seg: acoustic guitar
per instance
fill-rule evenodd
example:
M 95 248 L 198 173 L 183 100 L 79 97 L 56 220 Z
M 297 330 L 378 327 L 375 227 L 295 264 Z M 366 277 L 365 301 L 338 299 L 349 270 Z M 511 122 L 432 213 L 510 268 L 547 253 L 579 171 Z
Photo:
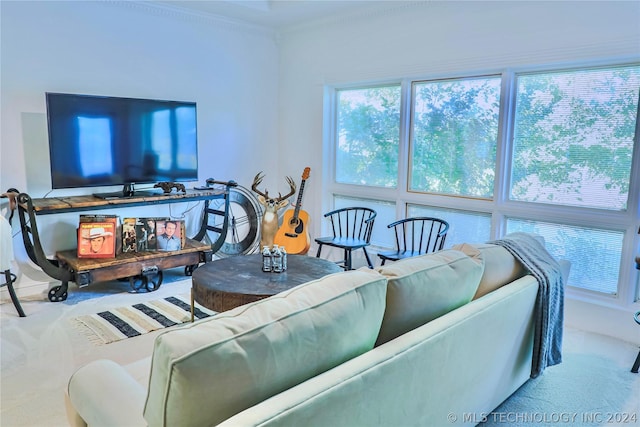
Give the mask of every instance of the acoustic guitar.
M 289 254 L 306 254 L 310 247 L 310 236 L 308 230 L 309 215 L 306 211 L 301 210 L 302 200 L 305 183 L 309 176 L 310 168 L 306 167 L 303 172 L 302 179 L 296 204 L 294 209 L 287 210 L 284 214 L 282 226 L 278 230 L 274 239 L 274 244 L 284 247 Z

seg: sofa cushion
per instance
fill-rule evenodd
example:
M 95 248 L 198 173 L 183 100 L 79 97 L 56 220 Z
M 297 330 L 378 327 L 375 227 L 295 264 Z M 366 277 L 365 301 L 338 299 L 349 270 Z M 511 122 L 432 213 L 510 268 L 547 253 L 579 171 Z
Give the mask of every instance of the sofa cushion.
M 386 279 L 372 270 L 335 273 L 321 279 L 303 284 L 291 290 L 217 315 L 209 319 L 161 334 L 155 340 L 149 386 L 144 415 L 150 426 L 169 426 L 214 425 L 239 412 L 267 398 L 319 374 L 371 349 L 376 340 L 384 312 L 386 289 Z
M 525 275 L 527 272 L 520 262 L 504 247 L 488 243 L 474 244 L 465 243 L 458 245 L 454 245 L 453 249 L 461 251 L 470 257 L 484 263 L 485 268 L 478 288 L 473 298 L 476 299 L 492 291 Z
M 376 268 L 380 273 L 389 279 L 387 293 L 387 305 L 376 345 L 380 345 L 397 337 L 442 315 L 469 302 L 476 291 L 483 271 L 482 261 L 473 260 L 460 251 L 446 250 L 439 252 L 402 260 Z

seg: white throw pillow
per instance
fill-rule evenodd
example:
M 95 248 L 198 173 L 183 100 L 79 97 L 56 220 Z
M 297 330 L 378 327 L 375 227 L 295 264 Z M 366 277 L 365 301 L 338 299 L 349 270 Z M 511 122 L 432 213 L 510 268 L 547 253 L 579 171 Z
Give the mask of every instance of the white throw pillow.
M 380 345 L 395 338 L 469 302 L 476 291 L 483 271 L 483 264 L 468 257 L 462 252 L 451 250 L 447 250 L 397 261 L 377 268 L 380 273 L 388 278 L 387 297 L 387 305 L 383 321 L 376 345 Z
M 484 263 L 484 272 L 477 290 L 473 299 L 477 299 L 490 292 L 525 275 L 527 272 L 520 262 L 504 247 L 488 243 L 475 244 L 463 243 L 465 244 L 455 245 L 453 248 L 480 262 Z
M 372 270 L 335 273 L 321 279 L 303 284 L 291 290 L 217 315 L 209 319 L 159 335 L 155 341 L 148 394 L 143 416 L 150 426 L 208 426 L 215 425 L 235 414 L 367 351 L 374 345 L 384 313 L 386 292 L 386 279 Z

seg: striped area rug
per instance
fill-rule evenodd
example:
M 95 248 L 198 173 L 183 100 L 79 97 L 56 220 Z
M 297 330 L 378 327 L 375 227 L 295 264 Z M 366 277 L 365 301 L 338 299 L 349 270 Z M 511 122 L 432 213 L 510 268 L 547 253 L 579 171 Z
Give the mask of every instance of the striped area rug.
M 141 335 L 156 330 L 190 322 L 191 316 L 190 295 L 169 296 L 165 298 L 113 309 L 95 314 L 79 316 L 71 320 L 93 344 L 106 344 Z M 193 318 L 197 320 L 212 316 L 214 312 L 196 304 Z

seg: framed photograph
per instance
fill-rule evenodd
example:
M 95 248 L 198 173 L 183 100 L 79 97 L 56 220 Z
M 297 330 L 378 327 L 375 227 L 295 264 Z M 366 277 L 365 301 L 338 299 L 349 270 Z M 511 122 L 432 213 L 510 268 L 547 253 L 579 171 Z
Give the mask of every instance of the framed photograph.
M 105 222 L 83 222 L 79 224 L 78 233 L 78 258 L 115 258 L 116 248 L 116 226 L 115 221 L 107 221 Z
M 173 251 L 182 249 L 183 242 L 182 241 L 182 236 L 184 232 L 184 221 L 180 220 L 160 220 L 156 222 L 156 230 L 157 236 L 156 238 L 158 251 Z

